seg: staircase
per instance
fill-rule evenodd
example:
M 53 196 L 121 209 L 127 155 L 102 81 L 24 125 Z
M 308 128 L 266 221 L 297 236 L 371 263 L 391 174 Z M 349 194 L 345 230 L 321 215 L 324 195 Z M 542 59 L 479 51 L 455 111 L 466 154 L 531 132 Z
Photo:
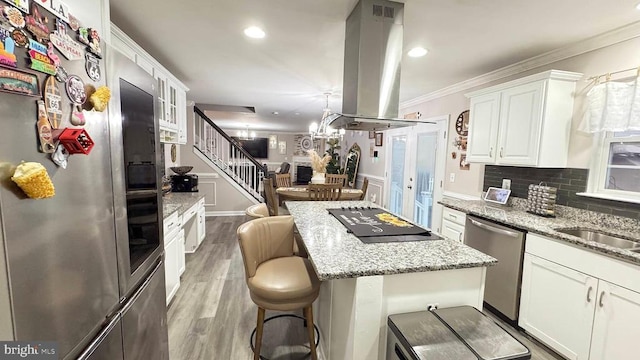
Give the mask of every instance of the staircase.
M 256 200 L 260 202 L 264 201 L 262 195 L 263 191 L 262 184 L 262 180 L 265 174 L 266 168 L 255 159 L 234 140 L 220 128 L 210 119 L 196 106 L 194 109 L 194 151 L 200 154 L 206 158 L 225 175 L 227 179 L 234 182 Z

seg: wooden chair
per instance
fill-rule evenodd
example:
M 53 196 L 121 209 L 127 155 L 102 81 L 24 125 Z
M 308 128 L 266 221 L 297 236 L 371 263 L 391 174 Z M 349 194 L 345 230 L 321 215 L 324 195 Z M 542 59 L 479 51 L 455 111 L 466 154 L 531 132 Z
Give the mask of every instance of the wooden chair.
M 260 354 L 263 334 L 264 323 L 274 318 L 265 319 L 265 310 L 286 311 L 294 311 L 303 309 L 307 326 L 312 360 L 317 360 L 312 304 L 319 295 L 320 283 L 310 261 L 304 258 L 294 255 L 295 244 L 294 233 L 295 228 L 293 218 L 289 216 L 280 216 L 255 219 L 240 226 L 237 231 L 246 277 L 246 281 L 252 301 L 258 306 L 254 360 L 261 360 Z
M 335 183 L 341 184 L 344 188 L 347 184 L 347 174 L 326 174 L 325 177 L 325 184 L 337 184 Z
M 290 187 L 292 186 L 291 175 L 288 173 L 284 174 L 277 174 L 275 175 L 276 179 L 276 187 Z
M 342 191 L 342 184 L 338 183 L 333 184 L 309 184 L 308 186 L 309 200 L 314 201 L 336 201 L 340 199 Z
M 366 200 L 366 195 L 368 187 L 369 179 L 365 177 L 363 181 L 363 185 L 361 189 L 362 193 L 362 194 L 359 200 Z
M 268 178 L 263 178 L 263 185 L 265 196 L 266 205 L 267 205 L 270 216 L 278 216 L 278 210 L 279 206 L 275 189 L 272 183 L 272 179 Z

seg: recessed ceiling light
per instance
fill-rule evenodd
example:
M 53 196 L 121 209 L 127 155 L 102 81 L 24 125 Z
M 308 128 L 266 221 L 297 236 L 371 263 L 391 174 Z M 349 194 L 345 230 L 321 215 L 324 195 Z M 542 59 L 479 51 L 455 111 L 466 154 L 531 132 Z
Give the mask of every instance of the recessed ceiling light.
M 297 116 L 301 114 L 298 112 L 295 113 L 296 117 Z
M 275 115 L 279 115 L 279 112 L 277 111 L 273 111 L 272 114 Z
M 636 5 L 636 9 L 639 10 L 640 10 L 640 3 L 639 3 Z
M 264 38 L 266 34 L 265 33 L 261 28 L 254 26 L 253 26 L 246 28 L 244 31 L 244 33 L 247 37 L 259 39 Z
M 411 57 L 421 57 L 427 54 L 428 52 L 429 51 L 421 47 L 415 47 L 408 52 L 408 55 Z

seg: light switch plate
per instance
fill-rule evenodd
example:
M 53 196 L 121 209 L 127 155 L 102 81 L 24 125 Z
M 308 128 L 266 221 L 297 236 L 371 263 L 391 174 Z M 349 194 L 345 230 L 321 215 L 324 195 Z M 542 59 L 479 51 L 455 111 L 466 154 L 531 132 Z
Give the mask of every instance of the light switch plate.
M 451 183 L 455 182 L 455 173 L 450 173 L 450 179 L 449 177 Z

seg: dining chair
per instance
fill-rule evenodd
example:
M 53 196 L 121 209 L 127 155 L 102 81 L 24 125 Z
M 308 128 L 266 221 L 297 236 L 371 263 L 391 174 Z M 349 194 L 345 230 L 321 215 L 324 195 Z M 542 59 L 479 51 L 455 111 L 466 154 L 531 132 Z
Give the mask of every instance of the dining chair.
M 275 175 L 276 179 L 276 187 L 290 187 L 292 186 L 291 175 L 288 173 L 284 174 L 277 174 Z
M 368 178 L 365 177 L 363 181 L 363 185 L 361 189 L 362 193 L 362 194 L 359 200 L 366 200 L 366 195 L 368 187 L 369 182 Z
M 313 315 L 312 304 L 319 295 L 320 283 L 310 261 L 304 258 L 294 255 L 294 222 L 292 216 L 277 216 L 257 219 L 248 222 L 240 226 L 237 231 L 238 239 L 244 265 L 246 282 L 252 300 L 258 307 L 255 348 L 251 342 L 254 353 L 253 360 L 259 360 L 263 334 L 264 322 L 281 316 L 277 315 L 265 320 L 265 310 L 286 311 L 303 310 L 308 332 L 311 358 L 317 360 L 315 333 L 317 329 L 313 321 Z M 292 314 L 287 316 L 301 318 Z M 252 332 L 250 342 L 254 336 Z
M 342 192 L 342 184 L 338 183 L 332 184 L 308 184 L 308 193 L 310 201 L 336 201 L 340 199 Z
M 325 177 L 325 184 L 333 184 L 338 183 L 342 185 L 344 188 L 347 184 L 347 174 L 326 174 Z
M 279 205 L 276 194 L 275 189 L 272 183 L 273 180 L 270 178 L 263 178 L 263 186 L 265 195 L 265 199 L 268 210 L 270 216 L 278 216 L 278 211 Z

